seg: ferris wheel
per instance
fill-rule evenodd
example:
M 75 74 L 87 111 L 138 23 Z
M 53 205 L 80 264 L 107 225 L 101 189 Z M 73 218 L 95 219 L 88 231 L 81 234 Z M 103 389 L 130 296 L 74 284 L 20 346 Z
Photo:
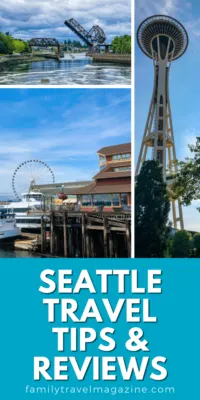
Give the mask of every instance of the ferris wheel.
M 50 184 L 54 183 L 55 179 L 54 174 L 52 170 L 45 162 L 38 160 L 29 160 L 22 163 L 15 169 L 12 179 L 12 188 L 15 195 L 20 201 L 23 192 L 29 193 L 33 189 L 35 185 Z

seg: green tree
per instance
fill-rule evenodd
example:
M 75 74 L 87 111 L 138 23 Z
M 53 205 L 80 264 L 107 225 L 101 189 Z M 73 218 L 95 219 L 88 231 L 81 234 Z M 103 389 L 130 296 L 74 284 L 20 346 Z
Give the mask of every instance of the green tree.
M 80 42 L 76 40 L 72 40 L 74 41 L 72 43 L 74 47 L 76 47 L 81 48 L 82 46 Z
M 111 48 L 115 53 L 122 54 L 130 54 L 131 52 L 131 36 L 127 35 L 125 35 L 120 37 L 118 36 L 117 36 L 113 39 Z
M 23 41 L 16 39 L 13 40 L 14 46 L 14 52 L 18 53 L 22 53 L 25 52 L 25 43 Z
M 170 207 L 170 203 L 168 197 L 166 184 L 163 180 L 162 168 L 159 163 L 153 160 L 144 162 L 140 172 L 137 178 L 135 192 L 135 253 L 136 257 L 153 258 L 159 258 L 164 257 L 170 233 L 170 228 L 168 224 L 168 218 Z
M 16 39 L 14 38 L 7 32 L 4 34 L 0 32 L 0 54 L 13 54 L 13 52 L 22 53 L 26 53 L 30 52 L 30 48 L 27 42 L 24 41 L 20 39 Z
M 24 48 L 24 53 L 30 53 L 31 52 L 31 48 L 30 48 L 28 43 L 26 42 L 24 42 L 25 50 Z
M 196 233 L 193 237 L 193 245 L 194 257 L 200 258 L 200 233 Z
M 185 158 L 185 161 L 177 162 L 178 166 L 178 173 L 175 181 L 173 185 L 173 189 L 176 198 L 181 197 L 184 205 L 190 205 L 193 200 L 200 200 L 200 187 L 199 183 L 200 171 L 200 138 L 197 136 L 196 144 L 188 146 L 190 150 L 194 157 Z
M 189 232 L 185 231 L 181 230 L 183 231 L 177 231 L 174 235 L 172 242 L 171 253 L 172 258 L 188 258 L 191 256 L 192 252 L 192 245 L 191 234 L 190 236 Z
M 4 35 L 3 33 L 0 33 L 0 53 L 3 54 L 12 54 L 14 49 L 13 37 L 12 39 L 12 37 L 8 35 Z
M 113 40 L 112 42 L 112 46 L 111 47 L 112 49 L 116 54 L 119 50 L 120 45 L 119 47 L 120 39 L 117 35 Z
M 12 37 L 10 36 L 5 36 L 6 43 L 8 48 L 8 54 L 12 54 L 14 50 L 14 41 Z
M 6 43 L 4 39 L 4 36 L 1 32 L 0 34 L 0 54 L 7 54 L 8 50 Z

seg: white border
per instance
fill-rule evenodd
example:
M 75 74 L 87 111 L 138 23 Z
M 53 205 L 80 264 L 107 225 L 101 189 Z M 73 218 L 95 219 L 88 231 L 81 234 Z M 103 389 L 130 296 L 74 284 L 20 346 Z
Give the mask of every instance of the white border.
M 131 193 L 132 195 L 131 208 L 132 225 L 131 232 L 131 255 L 133 259 L 135 256 L 135 185 L 134 181 L 135 161 L 135 2 L 136 1 L 132 0 L 131 13 L 131 26 L 132 48 L 132 53 L 131 84 L 131 138 L 132 160 L 132 170 Z
M 82 86 L 76 85 L 30 85 L 0 85 L 0 90 L 3 89 L 132 89 L 132 85 L 86 85 L 80 85 Z
M 132 48 L 132 57 L 131 80 L 131 85 L 80 85 L 34 85 L 0 85 L 0 90 L 13 89 L 36 89 L 34 90 L 41 89 L 100 89 L 98 90 L 105 89 L 129 89 L 131 92 L 131 138 L 132 160 L 132 180 L 131 184 L 132 200 L 132 206 L 131 217 L 132 221 L 131 244 L 131 255 L 133 259 L 135 255 L 134 247 L 135 239 L 134 240 L 135 234 L 135 226 L 134 222 L 135 210 L 135 192 L 134 177 L 135 155 L 134 136 L 135 129 L 134 131 L 135 123 L 135 109 L 134 105 L 135 99 L 135 90 L 134 92 L 135 84 L 135 72 L 134 68 L 135 56 L 135 21 L 134 17 L 135 9 L 135 4 L 134 0 L 132 0 L 131 7 L 131 26 Z

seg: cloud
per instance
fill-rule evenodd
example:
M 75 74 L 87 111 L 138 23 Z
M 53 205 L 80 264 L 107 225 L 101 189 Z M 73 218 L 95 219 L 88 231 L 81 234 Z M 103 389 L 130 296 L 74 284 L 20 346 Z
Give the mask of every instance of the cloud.
M 20 163 L 32 159 L 37 159 L 45 162 L 54 170 L 56 182 L 84 180 L 91 180 L 99 169 L 98 157 L 96 153 L 101 147 L 130 141 L 131 132 L 130 121 L 130 90 L 81 90 L 77 89 L 64 91 L 51 89 L 41 90 L 21 90 L 16 89 L 7 91 L 6 96 L 0 95 L 0 107 L 4 118 L 0 123 L 1 135 L 0 158 L 0 173 L 1 187 L 0 194 L 13 192 L 11 183 L 13 173 Z
M 180 10 L 179 5 L 179 0 L 160 0 L 156 2 L 157 1 L 151 0 L 135 0 L 136 12 L 136 19 L 139 21 L 152 15 L 157 14 L 171 15 L 175 16 L 179 11 Z
M 42 0 L 8 0 L 1 2 L 0 9 L 0 24 L 3 31 L 8 30 L 17 37 L 28 39 L 35 36 L 39 37 L 43 36 L 56 38 L 61 40 L 74 35 L 64 24 L 65 19 L 76 18 L 86 29 L 90 29 L 95 24 L 99 24 L 105 31 L 108 38 L 121 34 L 130 33 L 131 27 L 131 0 L 100 0 L 72 0 Z
M 192 205 L 187 207 L 183 207 L 183 211 L 184 223 L 186 229 L 195 232 L 200 232 L 200 212 L 196 208 L 200 206 L 200 202 L 198 201 L 199 202 L 194 201 Z
M 195 145 L 197 137 L 200 137 L 200 129 L 199 131 L 195 128 L 191 128 L 182 132 L 182 136 L 181 147 L 179 143 L 179 158 L 182 160 L 186 158 L 187 157 L 191 157 L 193 156 L 188 146 L 189 144 L 191 145 Z

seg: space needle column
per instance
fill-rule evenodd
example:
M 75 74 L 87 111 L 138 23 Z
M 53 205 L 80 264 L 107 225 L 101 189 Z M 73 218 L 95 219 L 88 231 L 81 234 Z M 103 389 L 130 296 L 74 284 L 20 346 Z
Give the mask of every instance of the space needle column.
M 184 229 L 182 208 L 180 199 L 173 200 L 172 184 L 177 174 L 177 163 L 173 128 L 169 95 L 169 72 L 172 61 L 181 57 L 186 50 L 188 45 L 188 36 L 184 27 L 176 20 L 170 17 L 161 15 L 157 15 L 148 18 L 142 22 L 138 29 L 137 36 L 138 43 L 142 51 L 153 60 L 154 70 L 154 88 L 146 124 L 136 170 L 136 176 L 139 173 L 143 162 L 148 159 L 153 159 L 158 161 L 162 167 L 164 180 L 167 184 L 168 193 L 172 204 L 172 212 L 174 228 L 179 228 Z

